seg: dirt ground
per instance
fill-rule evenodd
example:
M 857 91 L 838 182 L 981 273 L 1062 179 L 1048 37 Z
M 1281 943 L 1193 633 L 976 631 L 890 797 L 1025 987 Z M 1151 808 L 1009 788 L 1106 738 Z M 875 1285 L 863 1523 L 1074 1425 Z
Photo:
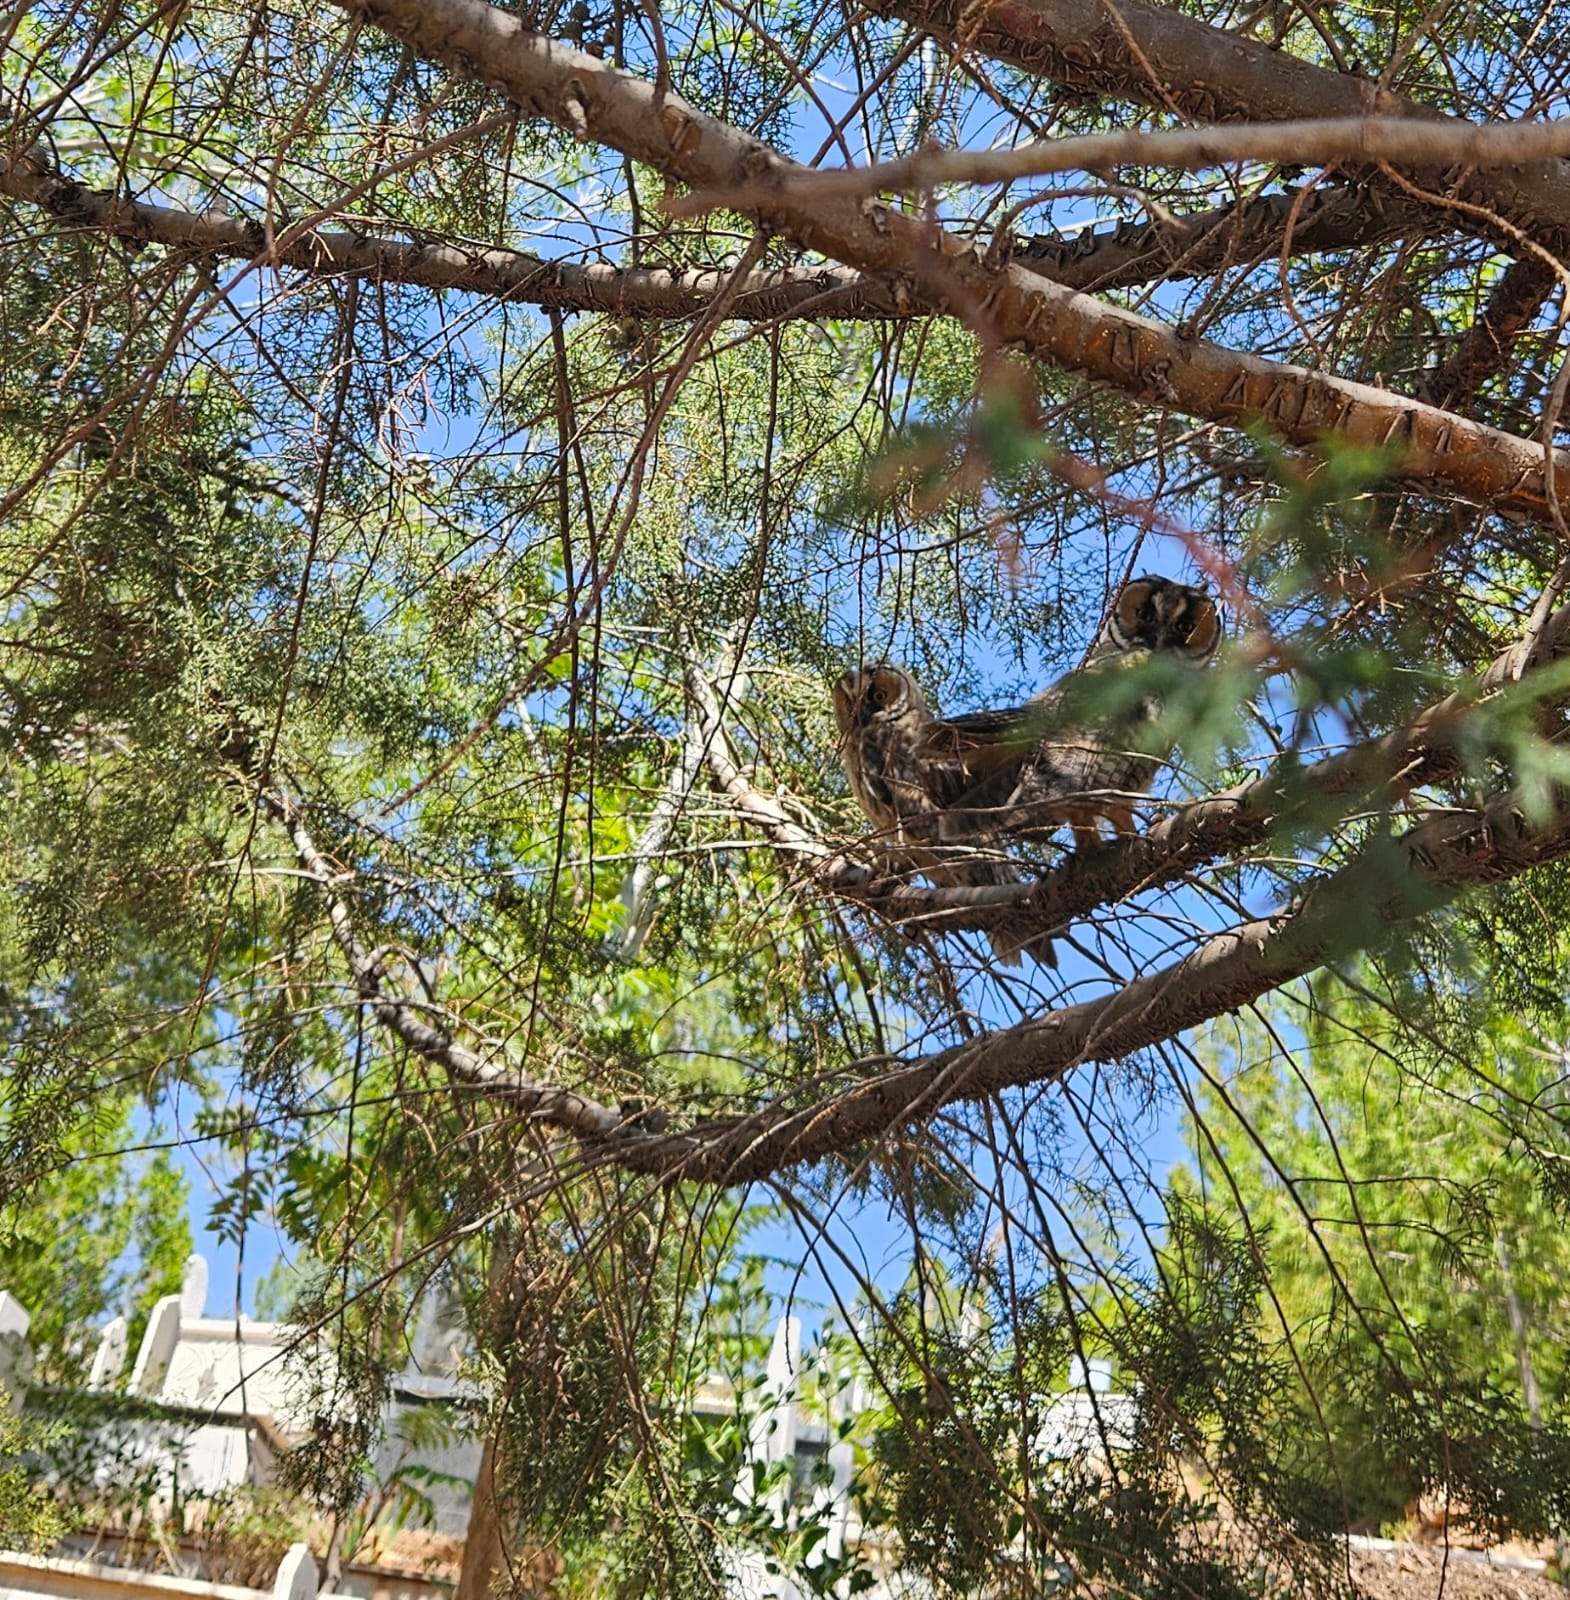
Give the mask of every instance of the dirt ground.
M 1350 1550 L 1351 1571 L 1359 1591 L 1370 1600 L 1459 1600 L 1566 1600 L 1567 1588 L 1543 1574 L 1526 1572 L 1471 1559 L 1469 1553 L 1452 1550 L 1447 1558 L 1443 1547 L 1412 1546 L 1390 1551 Z

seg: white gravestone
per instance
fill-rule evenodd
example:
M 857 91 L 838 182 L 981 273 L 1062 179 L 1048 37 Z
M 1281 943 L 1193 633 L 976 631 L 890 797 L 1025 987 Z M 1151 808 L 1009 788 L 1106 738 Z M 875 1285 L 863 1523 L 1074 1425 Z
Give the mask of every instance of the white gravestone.
M 90 1390 L 107 1390 L 115 1387 L 124 1368 L 127 1353 L 128 1329 L 125 1317 L 115 1317 L 101 1330 L 99 1343 L 92 1362 L 87 1385 Z

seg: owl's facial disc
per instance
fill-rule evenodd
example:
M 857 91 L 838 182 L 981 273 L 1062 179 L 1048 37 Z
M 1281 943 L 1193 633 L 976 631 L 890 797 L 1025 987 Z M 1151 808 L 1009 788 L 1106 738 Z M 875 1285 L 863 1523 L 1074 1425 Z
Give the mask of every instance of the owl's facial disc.
M 900 676 L 889 668 L 872 669 L 864 701 L 871 711 L 887 710 L 899 704 L 904 694 L 904 687 Z
M 1220 619 L 1214 602 L 1204 589 L 1153 576 L 1132 579 L 1119 593 L 1114 606 L 1113 635 L 1124 649 L 1138 647 L 1155 650 L 1175 650 L 1200 662 L 1209 658 L 1220 639 Z
M 873 667 L 849 670 L 842 675 L 835 687 L 833 697 L 837 721 L 842 733 L 848 734 L 854 727 L 864 726 L 876 716 L 902 704 L 906 695 L 904 676 L 899 671 L 884 664 Z
M 1213 601 L 1207 596 L 1196 601 L 1192 609 L 1192 618 L 1184 640 L 1184 649 L 1192 655 L 1207 659 L 1214 652 L 1219 641 L 1220 625 L 1219 613 Z

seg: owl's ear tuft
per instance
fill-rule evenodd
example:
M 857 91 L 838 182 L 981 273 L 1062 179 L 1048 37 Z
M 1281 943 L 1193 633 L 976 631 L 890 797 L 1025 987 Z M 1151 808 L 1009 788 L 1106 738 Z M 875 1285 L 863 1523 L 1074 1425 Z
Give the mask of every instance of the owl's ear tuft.
M 851 669 L 843 673 L 833 688 L 832 697 L 836 721 L 841 733 L 846 734 L 854 725 L 857 711 L 863 695 L 865 673 L 859 669 Z

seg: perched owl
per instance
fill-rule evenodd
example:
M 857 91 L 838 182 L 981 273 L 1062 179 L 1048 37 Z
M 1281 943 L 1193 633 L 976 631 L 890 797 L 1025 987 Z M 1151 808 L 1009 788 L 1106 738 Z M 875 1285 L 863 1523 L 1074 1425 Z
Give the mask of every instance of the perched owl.
M 843 764 L 855 796 L 879 835 L 897 849 L 903 864 L 942 887 L 1020 882 L 1019 872 L 1008 862 L 942 839 L 941 818 L 945 807 L 956 802 L 973 780 L 962 763 L 922 752 L 937 722 L 931 706 L 909 674 L 888 663 L 846 671 L 835 686 L 833 698 Z M 1001 929 L 990 936 L 995 953 L 1011 965 L 1019 964 L 1019 949 L 1029 946 L 1038 960 L 1051 964 L 1050 945 L 1014 938 Z M 984 847 L 991 842 L 980 822 L 965 834 L 969 845 Z
M 1156 727 L 1163 709 L 1158 688 L 1143 689 L 1131 703 L 1082 726 L 1075 724 L 1076 703 L 1097 696 L 1097 677 L 1166 653 L 1191 668 L 1204 667 L 1214 656 L 1222 634 L 1216 603 L 1203 589 L 1157 576 L 1142 576 L 1121 587 L 1085 665 L 1018 707 L 932 720 L 916 751 L 916 763 L 963 770 L 969 780 L 963 793 L 947 800 L 939 831 L 942 838 L 994 837 L 1001 827 L 1015 833 L 1049 833 L 1067 822 L 1078 847 L 1098 841 L 1098 819 L 1106 819 L 1119 834 L 1133 833 L 1132 799 L 1150 788 L 1173 745 Z

